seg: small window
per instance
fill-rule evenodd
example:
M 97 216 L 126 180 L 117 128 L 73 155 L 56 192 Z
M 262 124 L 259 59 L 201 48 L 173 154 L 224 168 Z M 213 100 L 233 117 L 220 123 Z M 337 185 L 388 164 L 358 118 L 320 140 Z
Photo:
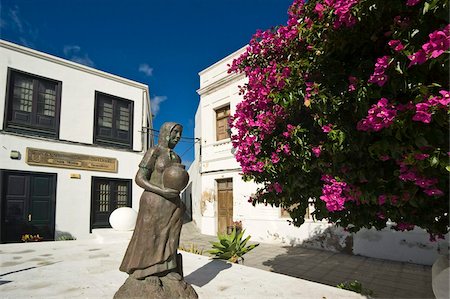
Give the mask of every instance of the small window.
M 61 94 L 62 83 L 55 80 L 41 77 L 9 68 L 8 80 L 7 105 L 7 115 L 5 125 L 5 130 L 27 134 L 58 138 Z
M 95 125 L 94 143 L 121 147 L 132 148 L 132 134 L 133 112 L 133 102 L 128 100 L 98 92 L 96 92 L 96 102 Z
M 230 132 L 228 124 L 228 122 L 230 114 L 230 106 L 228 105 L 224 107 L 216 110 L 216 140 L 219 141 L 225 139 L 230 138 Z
M 109 221 L 109 217 L 114 210 L 121 207 L 131 207 L 131 180 L 105 178 L 97 177 L 93 177 L 92 180 L 91 218 L 91 228 L 105 228 L 110 227 Z

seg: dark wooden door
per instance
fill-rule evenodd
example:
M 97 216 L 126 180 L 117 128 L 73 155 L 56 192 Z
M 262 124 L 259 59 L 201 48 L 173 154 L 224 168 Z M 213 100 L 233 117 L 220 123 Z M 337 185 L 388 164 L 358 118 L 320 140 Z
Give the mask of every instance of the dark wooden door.
M 109 217 L 114 210 L 120 207 L 131 207 L 131 180 L 113 179 L 107 178 L 93 177 L 91 207 L 91 228 L 110 228 Z
M 56 179 L 56 174 L 44 174 L 20 172 L 6 172 L 3 174 L 2 187 L 2 235 L 1 239 L 2 243 L 9 242 L 21 242 L 22 236 L 26 234 L 39 235 L 45 240 L 54 240 L 55 228 Z
M 227 233 L 227 227 L 233 225 L 233 185 L 232 180 L 231 178 L 217 181 L 218 191 L 218 232 L 222 234 Z

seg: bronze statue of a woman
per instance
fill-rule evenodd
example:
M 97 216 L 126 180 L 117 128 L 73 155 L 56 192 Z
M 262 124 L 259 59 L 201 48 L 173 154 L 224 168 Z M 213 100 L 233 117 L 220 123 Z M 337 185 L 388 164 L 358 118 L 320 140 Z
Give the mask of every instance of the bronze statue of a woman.
M 160 282 L 167 278 L 174 281 L 181 281 L 186 285 L 182 279 L 181 259 L 177 257 L 177 252 L 185 207 L 180 198 L 179 193 L 187 184 L 189 176 L 181 163 L 181 158 L 172 151 L 182 136 L 182 126 L 172 122 L 166 122 L 161 127 L 157 146 L 150 148 L 146 153 L 139 166 L 135 181 L 144 191 L 140 199 L 140 204 L 135 228 L 121 265 L 120 270 L 129 274 L 128 280 L 116 294 L 115 298 L 119 297 L 118 294 L 130 279 L 133 286 L 139 285 L 138 281 L 156 281 Z M 189 286 L 195 296 L 179 296 L 187 298 L 197 298 L 195 291 Z M 127 292 L 129 296 L 137 292 Z

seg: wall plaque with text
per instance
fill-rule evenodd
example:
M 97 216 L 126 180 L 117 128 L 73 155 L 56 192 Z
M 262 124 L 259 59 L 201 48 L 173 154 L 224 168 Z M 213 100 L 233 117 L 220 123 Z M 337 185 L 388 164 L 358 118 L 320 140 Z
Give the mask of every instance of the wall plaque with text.
M 87 170 L 109 172 L 117 172 L 118 166 L 118 161 L 114 158 L 95 156 L 65 152 L 31 148 L 27 148 L 26 155 L 26 163 L 30 165 L 46 166 L 53 167 L 66 168 Z

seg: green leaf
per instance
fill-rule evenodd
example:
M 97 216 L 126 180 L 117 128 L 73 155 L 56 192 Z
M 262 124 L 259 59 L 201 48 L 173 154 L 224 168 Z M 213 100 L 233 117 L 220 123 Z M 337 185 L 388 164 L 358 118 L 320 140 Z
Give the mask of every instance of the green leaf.
M 422 13 L 424 15 L 429 11 L 430 5 L 427 1 L 426 3 L 425 1 Z
M 431 157 L 430 161 L 430 165 L 433 167 L 435 167 L 439 165 L 439 160 L 437 156 L 432 156 L 434 157 Z
M 419 136 L 415 138 L 415 143 L 417 147 L 420 147 L 429 146 L 429 144 L 427 140 L 422 136 Z

